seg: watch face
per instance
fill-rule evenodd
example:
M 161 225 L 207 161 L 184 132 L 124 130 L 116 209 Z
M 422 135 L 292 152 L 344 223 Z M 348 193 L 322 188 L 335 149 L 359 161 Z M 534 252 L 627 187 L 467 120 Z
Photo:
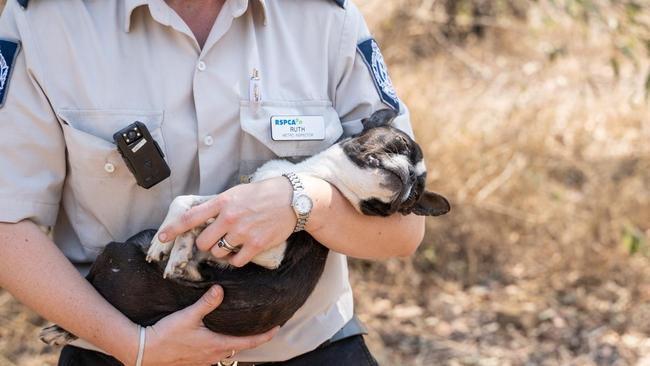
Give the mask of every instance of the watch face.
M 302 194 L 304 195 L 298 195 L 295 200 L 294 205 L 295 208 L 299 215 L 306 215 L 310 213 L 313 205 L 312 201 L 309 196 Z

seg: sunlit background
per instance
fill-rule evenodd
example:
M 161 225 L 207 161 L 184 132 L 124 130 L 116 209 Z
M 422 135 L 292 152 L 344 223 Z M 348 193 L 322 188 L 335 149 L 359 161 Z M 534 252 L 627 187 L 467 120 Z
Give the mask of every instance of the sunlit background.
M 417 137 L 426 152 L 429 171 L 429 188 L 450 197 L 454 208 L 449 216 L 429 220 L 427 237 L 415 257 L 378 262 L 352 261 L 357 312 L 370 328 L 369 344 L 382 365 L 650 365 L 650 243 L 650 107 L 650 0 L 356 0 L 381 46 L 400 96 L 410 108 Z M 0 290 L 0 366 L 54 365 L 56 351 L 39 343 L 36 332 L 45 322 Z

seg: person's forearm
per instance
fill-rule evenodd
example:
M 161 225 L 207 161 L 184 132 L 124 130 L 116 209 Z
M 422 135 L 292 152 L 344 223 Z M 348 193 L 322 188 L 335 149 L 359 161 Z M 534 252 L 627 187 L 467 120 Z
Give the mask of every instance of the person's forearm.
M 319 178 L 307 178 L 305 185 L 314 202 L 314 206 L 306 230 L 317 240 L 332 250 L 353 257 L 368 259 L 380 259 L 398 256 L 407 256 L 413 254 L 421 242 L 424 234 L 424 218 L 419 216 L 396 214 L 389 217 L 368 216 L 359 213 L 335 187 Z
M 27 220 L 17 224 L 0 224 L 0 286 L 12 293 L 16 298 L 48 320 L 55 322 L 68 331 L 104 350 L 127 364 L 133 364 L 137 354 L 138 340 L 137 327 L 128 319 L 103 299 L 85 279 L 81 276 L 50 239 L 40 231 L 36 225 Z

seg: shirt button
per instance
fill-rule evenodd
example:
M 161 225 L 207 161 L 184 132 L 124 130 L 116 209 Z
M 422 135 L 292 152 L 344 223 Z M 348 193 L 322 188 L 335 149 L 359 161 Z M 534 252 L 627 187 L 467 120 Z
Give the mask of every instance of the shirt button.
M 204 138 L 204 144 L 207 146 L 212 146 L 214 142 L 214 140 L 212 136 L 209 135 Z
M 115 170 L 115 166 L 111 163 L 106 163 L 104 166 L 104 170 L 108 173 L 113 173 Z
M 200 71 L 204 71 L 206 68 L 206 63 L 203 61 L 199 61 L 197 65 L 197 69 Z

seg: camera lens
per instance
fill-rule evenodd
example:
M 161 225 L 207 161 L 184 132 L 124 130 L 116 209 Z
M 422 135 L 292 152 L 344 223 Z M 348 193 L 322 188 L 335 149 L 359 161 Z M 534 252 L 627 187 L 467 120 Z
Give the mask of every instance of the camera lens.
M 127 133 L 127 139 L 132 141 L 136 139 L 137 137 L 137 133 L 134 131 L 132 130 Z

